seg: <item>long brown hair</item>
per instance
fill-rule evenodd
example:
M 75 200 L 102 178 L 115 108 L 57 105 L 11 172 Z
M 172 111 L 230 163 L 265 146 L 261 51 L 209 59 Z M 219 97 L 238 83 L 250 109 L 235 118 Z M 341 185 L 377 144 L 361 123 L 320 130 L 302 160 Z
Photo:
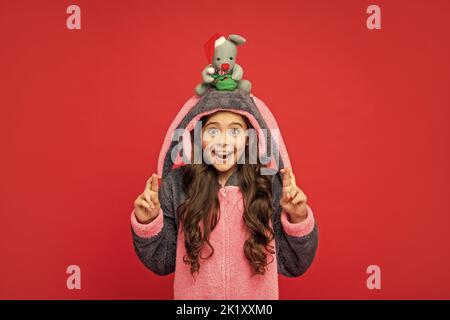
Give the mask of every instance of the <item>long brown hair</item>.
M 219 204 L 218 193 L 220 188 L 217 171 L 213 166 L 203 163 L 197 164 L 187 164 L 183 166 L 183 185 L 187 198 L 178 208 L 179 219 L 182 223 L 185 242 L 186 254 L 183 258 L 184 262 L 191 265 L 190 269 L 192 276 L 200 271 L 200 259 L 209 259 L 214 253 L 214 249 L 209 240 L 210 233 L 217 225 L 219 218 Z M 243 248 L 245 255 L 253 270 L 253 274 L 265 274 L 267 265 L 273 261 L 274 248 L 270 243 L 274 237 L 274 230 L 269 224 L 274 210 L 272 204 L 272 190 L 271 175 L 260 175 L 260 170 L 263 166 L 258 159 L 256 164 L 245 163 L 236 165 L 238 184 L 243 197 L 244 207 L 243 219 L 248 231 L 249 236 L 245 242 Z M 211 253 L 205 257 L 200 256 L 205 243 L 211 249 Z M 245 160 L 249 159 L 248 145 L 245 149 Z M 243 116 L 248 128 L 252 128 L 247 118 Z M 209 116 L 204 116 L 201 120 L 205 124 Z M 271 262 L 267 261 L 268 253 L 272 258 Z

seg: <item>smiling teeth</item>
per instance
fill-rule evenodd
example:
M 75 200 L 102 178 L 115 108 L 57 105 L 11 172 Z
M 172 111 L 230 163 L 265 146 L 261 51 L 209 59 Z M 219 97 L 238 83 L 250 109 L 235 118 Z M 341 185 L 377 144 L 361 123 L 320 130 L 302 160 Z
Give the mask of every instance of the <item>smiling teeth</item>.
M 230 160 L 234 152 L 232 151 L 227 152 L 221 151 L 214 151 L 214 154 L 216 158 L 220 161 L 228 161 L 229 158 Z
M 216 156 L 223 158 L 227 158 L 231 156 L 232 154 L 232 152 L 216 152 Z

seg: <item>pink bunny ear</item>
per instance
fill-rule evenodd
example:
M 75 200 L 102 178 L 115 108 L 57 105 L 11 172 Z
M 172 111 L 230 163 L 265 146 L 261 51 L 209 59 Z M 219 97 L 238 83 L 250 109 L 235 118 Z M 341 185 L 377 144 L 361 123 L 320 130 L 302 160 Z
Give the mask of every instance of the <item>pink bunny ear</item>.
M 258 98 L 252 94 L 250 94 L 264 120 L 266 123 L 267 127 L 271 129 L 278 130 L 279 134 L 279 151 L 285 167 L 291 167 L 291 162 L 280 130 L 275 118 L 270 110 L 263 101 Z
M 159 154 L 157 171 L 159 176 L 162 177 L 163 173 L 164 162 L 166 154 L 169 151 L 172 140 L 175 133 L 175 130 L 189 111 L 197 104 L 200 99 L 201 98 L 195 95 L 188 100 L 183 106 L 178 113 L 172 122 L 167 131 Z M 181 161 L 181 157 L 179 155 L 176 161 Z

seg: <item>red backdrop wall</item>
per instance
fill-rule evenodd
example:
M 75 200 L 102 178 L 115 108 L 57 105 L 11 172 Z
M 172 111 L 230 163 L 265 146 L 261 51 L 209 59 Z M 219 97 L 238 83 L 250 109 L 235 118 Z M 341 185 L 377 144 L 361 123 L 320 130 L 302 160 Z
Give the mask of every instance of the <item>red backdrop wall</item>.
M 0 298 L 113 299 L 172 299 L 172 275 L 161 277 L 154 275 L 139 262 L 132 248 L 129 219 L 135 197 L 144 189 L 146 179 L 156 170 L 156 160 L 166 129 L 184 102 L 192 96 L 206 62 L 202 45 L 214 32 L 242 34 L 249 42 L 239 50 L 238 61 L 253 84 L 252 92 L 269 106 L 279 122 L 299 184 L 314 211 L 320 230 L 319 250 L 311 268 L 303 277 L 292 279 L 280 277 L 281 299 L 336 299 L 450 298 L 449 119 L 449 55 L 450 3 L 446 1 L 229 1 L 217 6 L 209 1 L 1 1 L 0 6 L 0 133 L 1 149 Z M 74 3 L 81 7 L 81 30 L 66 29 L 66 7 Z M 371 3 L 381 6 L 381 30 L 366 29 L 366 9 Z M 81 266 L 81 290 L 66 289 L 66 266 L 73 264 Z M 381 266 L 381 290 L 368 290 L 366 268 L 373 264 Z

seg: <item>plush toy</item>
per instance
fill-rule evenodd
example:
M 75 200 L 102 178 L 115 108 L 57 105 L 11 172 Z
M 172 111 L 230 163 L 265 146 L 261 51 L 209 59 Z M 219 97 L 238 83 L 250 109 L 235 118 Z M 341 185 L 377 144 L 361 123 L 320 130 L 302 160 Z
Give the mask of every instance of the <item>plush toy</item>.
M 204 47 L 207 58 L 210 63 L 201 73 L 203 81 L 202 83 L 196 86 L 195 91 L 197 95 L 201 96 L 208 88 L 213 87 L 219 90 L 234 90 L 237 88 L 242 89 L 248 92 L 251 90 L 251 83 L 247 80 L 242 80 L 243 74 L 243 70 L 241 66 L 236 63 L 237 50 L 237 46 L 244 44 L 246 41 L 242 36 L 230 34 L 227 39 L 219 34 L 215 34 L 206 42 Z

